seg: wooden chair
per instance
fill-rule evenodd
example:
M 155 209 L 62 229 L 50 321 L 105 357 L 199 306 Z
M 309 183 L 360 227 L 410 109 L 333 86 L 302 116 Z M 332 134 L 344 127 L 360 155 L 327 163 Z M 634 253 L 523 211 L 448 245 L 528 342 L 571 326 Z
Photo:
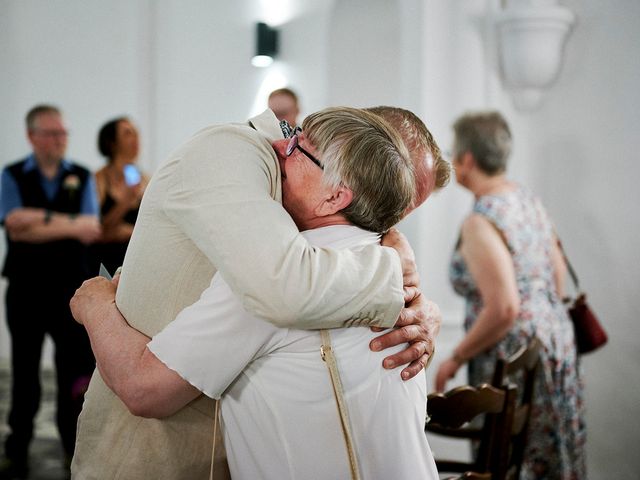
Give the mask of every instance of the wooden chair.
M 512 428 L 510 453 L 507 471 L 507 478 L 518 479 L 520 475 L 521 466 L 527 442 L 528 427 L 533 405 L 533 399 L 537 373 L 540 363 L 540 352 L 542 345 L 539 339 L 535 338 L 528 346 L 524 346 L 509 358 L 505 360 L 497 360 L 492 382 L 493 387 L 501 387 L 508 383 L 516 383 L 522 387 L 517 400 Z
M 468 471 L 463 474 L 459 476 L 452 477 L 448 477 L 443 480 L 491 480 L 492 477 L 490 473 L 480 473 Z
M 464 386 L 455 388 L 445 393 L 433 393 L 428 396 L 427 412 L 428 420 L 424 430 L 437 434 L 455 438 L 475 440 L 479 441 L 478 453 L 472 462 L 464 462 L 440 459 L 435 459 L 438 470 L 442 472 L 466 472 L 470 475 L 487 474 L 494 480 L 502 480 L 505 476 L 508 460 L 509 444 L 517 393 L 517 389 L 513 384 L 498 388 L 484 384 L 478 387 Z M 483 414 L 485 415 L 483 428 L 479 429 L 469 427 L 469 422 Z

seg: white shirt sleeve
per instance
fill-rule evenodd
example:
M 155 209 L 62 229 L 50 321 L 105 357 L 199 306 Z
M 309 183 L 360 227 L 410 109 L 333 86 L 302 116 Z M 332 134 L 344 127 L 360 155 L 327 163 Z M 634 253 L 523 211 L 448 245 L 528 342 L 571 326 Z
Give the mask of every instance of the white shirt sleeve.
M 199 301 L 181 311 L 177 318 L 151 340 L 148 347 L 160 360 L 186 380 L 209 397 L 218 399 L 233 381 L 252 360 L 286 335 L 287 330 L 278 328 L 247 313 L 220 274 L 214 276 L 210 285 L 203 293 Z

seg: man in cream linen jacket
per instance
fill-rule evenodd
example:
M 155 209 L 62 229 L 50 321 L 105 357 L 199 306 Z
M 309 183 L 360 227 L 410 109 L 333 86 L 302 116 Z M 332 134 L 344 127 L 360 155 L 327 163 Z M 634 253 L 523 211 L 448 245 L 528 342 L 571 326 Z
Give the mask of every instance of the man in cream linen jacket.
M 108 357 L 98 353 L 97 360 L 111 385 L 124 373 L 138 378 L 124 379 L 131 388 L 115 390 L 132 410 L 145 416 L 170 415 L 203 392 L 214 399 L 222 396 L 221 409 L 230 468 L 234 479 L 292 480 L 318 478 L 349 479 L 349 464 L 330 378 L 321 354 L 321 335 L 316 331 L 278 328 L 247 313 L 218 273 L 197 302 L 183 310 L 178 317 L 152 340 L 128 326 L 114 305 L 115 284 L 100 277 L 84 283 L 70 304 L 76 320 L 84 324 L 94 345 L 109 343 L 133 345 L 132 339 L 138 338 L 137 353 L 131 356 L 132 367 L 113 370 Z M 379 235 L 400 220 L 413 197 L 416 183 L 411 163 L 401 149 L 388 142 L 394 132 L 374 117 L 359 109 L 333 108 L 307 116 L 302 130 L 276 148 L 283 172 L 283 205 L 310 243 L 319 246 L 357 249 L 380 241 Z M 383 352 L 371 352 L 367 346 L 376 334 L 366 327 L 331 330 L 331 349 L 337 359 L 359 468 L 364 479 L 437 479 L 437 471 L 423 430 L 426 407 L 426 384 L 424 372 L 405 383 L 396 372 L 380 368 Z M 94 310 L 96 302 L 111 314 L 105 317 Z M 340 149 L 321 148 L 329 142 L 340 144 Z M 133 366 L 144 361 L 144 369 Z
M 218 269 L 248 312 L 284 327 L 310 328 L 352 326 L 393 326 L 403 305 L 402 270 L 395 250 L 371 245 L 357 252 L 312 248 L 300 235 L 296 226 L 281 206 L 281 172 L 271 143 L 283 135 L 272 112 L 267 111 L 246 124 L 222 125 L 205 128 L 172 155 L 154 176 L 145 194 L 138 219 L 124 263 L 117 299 L 117 306 L 133 327 L 151 338 L 176 317 L 183 308 L 195 302 Z M 104 382 L 100 374 L 94 373 L 78 425 L 77 445 L 71 472 L 75 479 L 202 478 L 207 475 L 212 442 L 214 402 L 203 395 L 172 416 L 160 420 L 134 417 Z

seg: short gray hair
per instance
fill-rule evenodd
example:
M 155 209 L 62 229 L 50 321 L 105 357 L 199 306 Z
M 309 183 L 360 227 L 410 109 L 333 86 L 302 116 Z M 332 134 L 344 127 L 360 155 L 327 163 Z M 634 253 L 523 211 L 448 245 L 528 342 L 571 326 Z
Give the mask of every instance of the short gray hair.
M 453 125 L 455 135 L 454 152 L 456 156 L 469 151 L 473 156 L 479 168 L 488 175 L 496 175 L 502 173 L 506 170 L 507 162 L 512 146 L 512 138 L 508 124 L 502 115 L 496 111 L 488 111 L 488 112 L 468 113 L 457 119 Z
M 399 134 L 380 117 L 364 110 L 346 107 L 335 107 L 322 110 L 305 118 L 302 127 L 306 137 L 317 149 L 324 163 L 323 181 L 332 187 L 347 186 L 353 193 L 353 199 L 350 205 L 341 212 L 351 223 L 367 230 L 384 233 L 401 219 L 405 210 L 412 202 L 415 190 L 414 171 L 408 152 Z

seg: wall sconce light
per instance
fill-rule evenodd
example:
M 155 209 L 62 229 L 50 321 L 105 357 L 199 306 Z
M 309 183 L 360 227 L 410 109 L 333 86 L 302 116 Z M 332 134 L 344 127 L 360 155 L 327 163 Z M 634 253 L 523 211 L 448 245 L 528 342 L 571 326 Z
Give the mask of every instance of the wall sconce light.
M 254 67 L 267 67 L 272 64 L 273 60 L 278 52 L 278 31 L 264 23 L 258 23 L 256 30 L 256 53 L 251 62 Z
M 508 4 L 496 16 L 501 74 L 503 82 L 512 95 L 515 107 L 519 110 L 533 110 L 539 106 L 545 92 L 556 80 L 562 65 L 564 45 L 575 19 L 575 15 L 567 8 L 560 6 L 556 0 L 507 0 Z

